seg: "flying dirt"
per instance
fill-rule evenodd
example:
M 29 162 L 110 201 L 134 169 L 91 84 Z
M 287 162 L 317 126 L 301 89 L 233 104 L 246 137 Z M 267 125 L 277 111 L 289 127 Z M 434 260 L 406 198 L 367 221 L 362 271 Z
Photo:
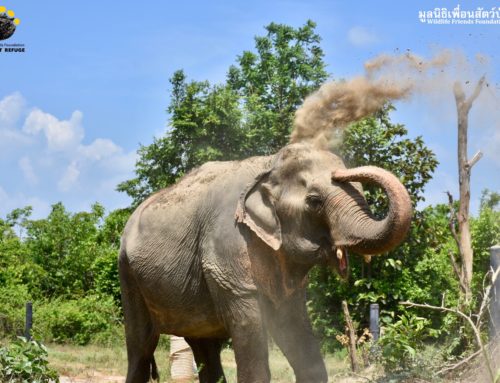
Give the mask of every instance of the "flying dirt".
M 295 114 L 294 125 L 290 140 L 291 143 L 308 141 L 320 148 L 330 148 L 336 132 L 341 131 L 352 123 L 359 120 L 372 115 L 389 102 L 400 100 L 406 100 L 417 94 L 447 91 L 451 92 L 453 82 L 460 78 L 466 83 L 474 78 L 474 66 L 486 66 L 488 59 L 484 56 L 478 54 L 473 64 L 459 52 L 448 50 L 442 50 L 428 60 L 409 52 L 399 55 L 380 55 L 364 64 L 364 74 L 347 80 L 327 82 L 317 91 L 308 96 Z M 450 94 L 450 100 L 454 97 Z

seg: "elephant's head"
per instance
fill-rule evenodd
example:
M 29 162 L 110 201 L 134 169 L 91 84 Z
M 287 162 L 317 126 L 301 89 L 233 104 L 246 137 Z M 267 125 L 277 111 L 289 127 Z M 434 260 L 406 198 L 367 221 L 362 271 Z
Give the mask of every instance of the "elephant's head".
M 319 150 L 306 144 L 291 144 L 282 149 L 275 157 L 270 169 L 258 176 L 242 195 L 236 215 L 238 221 L 243 222 L 259 237 L 274 250 L 282 250 L 290 261 L 310 266 L 314 264 L 327 261 L 340 274 L 344 276 L 347 272 L 347 249 L 357 253 L 371 255 L 383 253 L 395 247 L 404 239 L 409 228 L 412 214 L 411 200 L 405 188 L 394 175 L 380 168 L 371 166 L 347 169 L 340 158 L 329 151 Z M 377 220 L 372 214 L 363 196 L 361 185 L 357 183 L 375 183 L 384 189 L 389 198 L 389 209 L 385 219 Z

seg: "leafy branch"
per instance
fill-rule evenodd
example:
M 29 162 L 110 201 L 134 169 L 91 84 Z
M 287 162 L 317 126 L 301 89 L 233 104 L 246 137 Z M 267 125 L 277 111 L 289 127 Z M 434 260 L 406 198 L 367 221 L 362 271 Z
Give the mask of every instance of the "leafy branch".
M 496 383 L 492 365 L 492 362 L 489 354 L 481 339 L 480 329 L 482 324 L 481 319 L 484 315 L 487 306 L 490 300 L 491 289 L 500 274 L 500 266 L 495 271 L 491 270 L 491 280 L 484 290 L 483 299 L 478 314 L 475 315 L 471 314 L 468 315 L 459 309 L 457 308 L 451 308 L 444 306 L 444 302 L 439 306 L 430 305 L 425 303 L 421 304 L 409 301 L 400 302 L 400 304 L 405 306 L 422 308 L 452 313 L 464 319 L 470 326 L 474 333 L 479 350 L 474 355 L 483 354 L 484 359 L 492 383 Z M 440 372 L 448 371 L 456 368 L 466 363 L 464 359 L 450 368 L 443 369 Z M 473 358 L 473 356 L 468 356 L 467 362 Z M 476 323 L 472 318 L 476 315 Z

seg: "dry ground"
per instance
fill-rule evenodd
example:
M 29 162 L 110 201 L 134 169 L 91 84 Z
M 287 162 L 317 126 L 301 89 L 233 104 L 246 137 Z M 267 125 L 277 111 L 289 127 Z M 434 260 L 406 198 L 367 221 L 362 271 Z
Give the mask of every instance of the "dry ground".
M 50 364 L 61 374 L 61 383 L 81 383 L 85 382 L 92 383 L 123 383 L 126 370 L 126 355 L 125 348 L 116 346 L 107 348 L 95 346 L 87 346 L 83 347 L 64 345 L 48 344 Z M 325 360 L 331 382 L 348 383 L 367 382 L 364 378 L 349 377 L 349 370 L 347 361 L 333 356 L 327 356 Z M 270 355 L 270 360 L 272 375 L 272 383 L 289 383 L 294 381 L 293 372 L 284 357 L 279 350 L 272 348 Z M 222 353 L 223 366 L 229 383 L 236 382 L 236 365 L 234 359 L 234 353 L 229 349 L 225 349 Z M 155 354 L 162 382 L 169 382 L 168 370 L 169 371 L 168 353 L 165 347 L 159 347 Z
M 50 365 L 56 369 L 61 376 L 61 383 L 123 383 L 127 367 L 125 345 L 104 347 L 91 345 L 83 347 L 67 345 L 48 344 L 49 357 Z M 382 371 L 372 366 L 358 375 L 351 374 L 348 360 L 339 355 L 327 355 L 325 359 L 330 383 L 357 383 L 373 381 L 382 375 Z M 469 363 L 454 371 L 453 377 L 442 377 L 440 383 L 482 383 L 490 381 L 482 356 L 478 356 Z M 273 383 L 289 383 L 294 381 L 294 375 L 288 363 L 282 353 L 275 347 L 271 347 L 270 354 L 270 364 Z M 169 375 L 168 342 L 162 337 L 155 354 L 159 370 L 161 382 L 170 383 Z M 225 373 L 229 383 L 236 382 L 236 365 L 233 352 L 230 348 L 222 351 L 222 360 Z M 500 342 L 491 346 L 490 350 L 495 374 L 500 373 Z M 429 382 L 417 379 L 410 382 Z M 399 380 L 391 380 L 395 383 Z

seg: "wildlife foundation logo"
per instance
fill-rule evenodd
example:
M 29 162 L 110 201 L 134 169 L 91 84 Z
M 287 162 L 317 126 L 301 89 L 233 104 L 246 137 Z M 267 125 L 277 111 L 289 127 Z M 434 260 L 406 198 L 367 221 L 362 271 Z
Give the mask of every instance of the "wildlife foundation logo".
M 445 7 L 441 8 L 433 8 L 435 10 L 419 11 L 419 19 L 422 23 L 433 24 L 451 25 L 476 24 L 493 24 L 500 25 L 500 7 L 493 7 L 489 9 L 482 7 L 478 7 L 475 9 L 461 9 L 459 4 L 454 8 L 449 10 Z
M 13 10 L 9 10 L 4 6 L 0 6 L 0 40 L 5 40 L 11 37 L 16 31 L 16 27 L 20 24 L 20 18 L 15 18 L 15 14 Z

